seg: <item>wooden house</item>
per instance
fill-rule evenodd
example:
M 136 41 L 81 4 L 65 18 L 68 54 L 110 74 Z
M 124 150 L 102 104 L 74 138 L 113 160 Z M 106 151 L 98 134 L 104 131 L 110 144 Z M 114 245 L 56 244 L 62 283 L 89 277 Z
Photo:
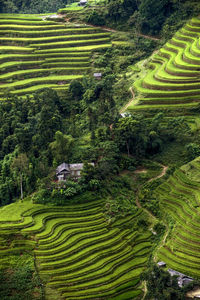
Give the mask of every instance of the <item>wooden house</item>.
M 85 6 L 87 4 L 87 0 L 80 0 L 79 2 L 79 6 Z
M 102 73 L 94 73 L 93 75 L 95 79 L 100 80 L 102 77 Z
M 64 181 L 68 179 L 66 178 L 70 178 L 76 180 L 81 177 L 81 170 L 83 169 L 84 165 L 85 164 L 81 163 L 72 164 L 63 163 L 57 167 L 56 171 L 56 175 L 58 179 L 58 181 Z M 90 164 L 94 166 L 94 163 L 90 163 Z

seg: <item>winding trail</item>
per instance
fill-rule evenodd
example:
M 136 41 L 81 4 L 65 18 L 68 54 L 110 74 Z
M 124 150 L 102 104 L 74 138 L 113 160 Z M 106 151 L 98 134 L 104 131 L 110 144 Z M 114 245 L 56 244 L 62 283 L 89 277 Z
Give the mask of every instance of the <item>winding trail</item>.
M 162 170 L 162 171 L 159 175 L 148 180 L 148 182 L 152 182 L 152 181 L 162 177 L 166 174 L 168 167 L 168 166 L 161 165 L 163 169 Z M 142 207 L 140 202 L 139 201 L 138 193 L 137 192 L 136 199 L 136 204 L 138 208 L 142 208 L 147 212 L 150 217 L 156 219 L 156 217 L 146 209 Z
M 153 259 L 155 263 L 157 260 L 157 254 L 161 247 L 164 246 L 165 243 L 168 235 L 169 233 L 169 228 L 167 224 L 165 224 L 167 228 L 167 229 L 163 238 L 158 248 L 157 248 Z
M 167 237 L 169 233 L 169 228 L 167 224 L 165 224 L 167 229 L 161 242 L 159 246 L 156 250 L 156 251 L 153 259 L 155 263 L 157 259 L 157 254 L 160 248 L 165 244 Z M 137 207 L 142 209 L 154 220 L 158 219 L 149 211 L 145 208 L 142 207 L 140 202 L 139 201 L 138 193 L 137 191 L 136 198 L 136 203 Z M 165 175 L 168 169 L 168 166 L 161 165 L 163 169 L 162 168 L 162 172 L 159 175 L 148 180 L 148 182 L 152 182 L 152 181 L 162 177 Z M 144 286 L 144 295 L 142 300 L 144 299 L 147 292 L 146 288 L 145 290 L 145 284 Z M 153 230 L 151 227 L 151 231 L 153 232 Z
M 165 175 L 168 168 L 168 166 L 161 165 L 163 168 L 162 172 L 157 176 L 148 180 L 148 182 L 150 182 L 159 178 L 163 177 Z
M 89 24 L 85 24 L 88 25 L 92 27 L 102 29 L 109 32 L 118 33 L 122 33 L 127 34 L 128 32 L 121 31 L 105 26 L 97 26 L 87 23 Z M 134 35 L 141 37 L 151 40 L 158 41 L 160 40 L 160 38 L 148 35 L 146 35 L 138 32 Z M 65 19 L 68 21 L 71 19 Z
M 148 39 L 156 41 L 159 41 L 161 39 L 159 38 L 147 35 L 141 33 L 137 33 L 137 37 L 138 36 Z
M 128 103 L 120 110 L 120 114 L 124 113 L 128 107 L 135 99 L 135 94 L 132 87 L 129 88 L 130 93 L 131 91 L 132 97 Z
M 144 293 L 142 299 L 140 300 L 144 300 L 146 296 L 147 292 L 147 284 L 145 280 L 144 283 L 144 290 L 143 288 Z

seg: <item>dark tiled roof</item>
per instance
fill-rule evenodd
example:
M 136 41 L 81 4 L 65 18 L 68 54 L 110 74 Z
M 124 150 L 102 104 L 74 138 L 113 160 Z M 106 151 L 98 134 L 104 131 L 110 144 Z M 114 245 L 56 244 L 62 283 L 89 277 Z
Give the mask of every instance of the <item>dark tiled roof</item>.
M 69 172 L 70 172 L 69 165 L 65 163 L 63 163 L 57 167 L 56 171 L 56 175 L 57 175 L 61 172 L 65 170 Z

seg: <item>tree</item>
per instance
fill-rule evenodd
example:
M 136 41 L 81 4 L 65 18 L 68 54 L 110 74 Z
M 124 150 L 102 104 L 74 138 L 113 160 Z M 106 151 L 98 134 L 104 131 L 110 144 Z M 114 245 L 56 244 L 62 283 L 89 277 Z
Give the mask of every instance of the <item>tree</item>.
M 16 171 L 17 174 L 20 178 L 20 185 L 21 197 L 21 201 L 23 198 L 23 177 L 26 173 L 27 176 L 29 169 L 29 162 L 26 154 L 20 154 L 19 156 L 14 159 L 12 164 L 11 167 L 12 168 Z
M 193 160 L 194 159 L 198 156 L 200 155 L 200 146 L 198 144 L 194 143 L 190 143 L 185 146 L 185 147 L 187 154 L 189 160 Z
M 141 16 L 143 20 L 142 28 L 144 32 L 149 32 L 152 34 L 156 34 L 160 31 L 165 19 L 167 13 L 170 8 L 170 4 L 169 0 L 144 0 L 140 3 L 142 4 L 139 7 L 139 11 Z
M 145 299 L 169 300 L 184 300 L 185 298 L 185 294 L 184 289 L 182 289 L 178 286 L 177 277 L 175 276 L 170 277 L 172 276 L 168 272 L 163 270 L 155 265 L 153 265 L 149 270 L 142 274 L 141 279 L 147 281 L 147 285 L 148 291 L 146 296 Z
M 131 146 L 135 147 L 136 145 L 135 143 L 139 135 L 138 134 L 140 129 L 139 122 L 131 117 L 127 117 L 123 118 L 120 118 L 117 124 L 116 123 L 116 127 L 115 131 L 117 135 L 117 139 L 123 147 L 125 144 L 126 146 L 128 157 L 130 154 L 130 148 Z M 119 138 L 120 136 L 120 140 Z
M 54 138 L 55 140 L 51 143 L 49 145 L 50 148 L 54 158 L 54 162 L 57 166 L 60 162 L 61 163 L 64 161 L 68 161 L 70 157 L 72 152 L 72 148 L 74 143 L 74 140 L 72 136 L 70 135 L 66 135 L 59 131 L 57 131 Z
M 74 80 L 70 83 L 69 90 L 70 95 L 71 93 L 72 98 L 74 98 L 76 100 L 80 100 L 82 97 L 84 90 L 84 88 L 82 84 L 79 80 Z
M 108 15 L 116 22 L 120 20 L 121 19 L 126 19 L 131 15 L 132 15 L 137 8 L 137 0 L 109 0 L 108 7 Z

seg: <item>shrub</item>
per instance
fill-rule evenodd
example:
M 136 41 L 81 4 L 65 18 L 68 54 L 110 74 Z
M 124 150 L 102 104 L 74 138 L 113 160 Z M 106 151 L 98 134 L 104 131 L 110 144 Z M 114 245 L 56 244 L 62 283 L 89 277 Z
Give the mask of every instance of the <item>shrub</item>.
M 189 160 L 193 160 L 194 159 L 198 156 L 200 155 L 200 146 L 198 144 L 194 143 L 190 143 L 185 146 L 185 147 L 187 154 Z
M 102 15 L 101 16 L 98 12 L 94 11 L 86 18 L 86 22 L 90 23 L 94 25 L 101 26 L 105 25 L 105 20 Z

